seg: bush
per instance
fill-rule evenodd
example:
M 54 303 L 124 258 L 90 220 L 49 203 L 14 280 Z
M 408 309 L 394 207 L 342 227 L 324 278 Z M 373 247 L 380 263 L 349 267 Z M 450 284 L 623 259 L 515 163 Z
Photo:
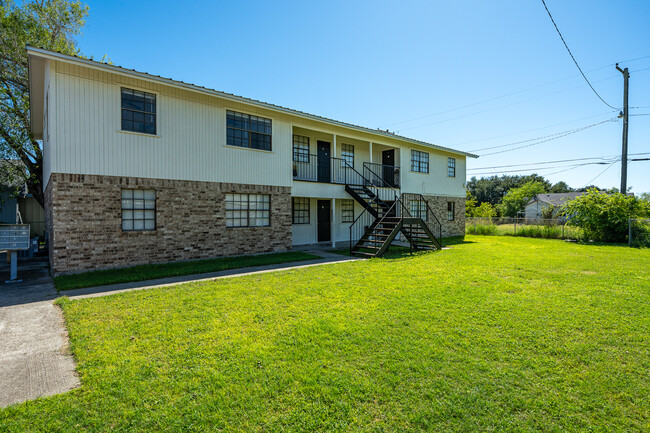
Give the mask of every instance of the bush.
M 650 202 L 620 193 L 607 194 L 591 188 L 587 193 L 567 202 L 561 210 L 562 214 L 570 218 L 569 224 L 583 228 L 585 238 L 596 241 L 611 242 L 623 242 L 627 241 L 629 219 L 650 217 Z
M 497 235 L 497 229 L 496 225 L 492 224 L 478 224 L 476 225 L 468 225 L 466 228 L 466 234 L 481 235 Z
M 533 226 L 524 226 L 518 227 L 516 233 L 512 234 L 515 236 L 527 237 L 536 238 L 559 239 L 563 238 L 563 232 L 561 226 L 555 226 L 545 225 L 543 226 L 535 225 Z

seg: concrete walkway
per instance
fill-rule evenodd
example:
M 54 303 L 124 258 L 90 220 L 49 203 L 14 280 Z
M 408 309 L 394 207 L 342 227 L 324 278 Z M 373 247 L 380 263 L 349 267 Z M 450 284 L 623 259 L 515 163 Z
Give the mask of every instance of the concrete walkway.
M 134 282 L 61 291 L 60 295 L 67 296 L 73 299 L 77 299 L 109 295 L 124 292 L 176 285 L 191 282 L 197 282 L 214 280 L 224 278 L 230 278 L 263 273 L 294 269 L 360 260 L 364 260 L 359 258 L 346 256 L 317 249 L 312 249 L 308 250 L 300 250 L 321 257 L 317 259 L 301 261 L 233 269 L 209 273 L 181 276 Z
M 23 279 L 22 283 L 3 284 L 9 277 L 9 268 L 4 254 L 0 254 L 0 407 L 41 397 L 65 392 L 79 385 L 79 381 L 76 375 L 74 359 L 68 352 L 68 338 L 61 310 L 52 303 L 57 296 L 53 283 L 49 275 L 48 263 L 46 258 L 19 260 L 18 277 Z

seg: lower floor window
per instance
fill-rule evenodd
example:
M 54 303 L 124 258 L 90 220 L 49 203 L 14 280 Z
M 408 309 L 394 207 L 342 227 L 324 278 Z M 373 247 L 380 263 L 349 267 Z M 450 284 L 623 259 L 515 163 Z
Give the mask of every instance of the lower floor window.
M 154 190 L 122 189 L 121 193 L 122 231 L 146 231 L 155 230 L 156 226 L 156 195 Z
M 447 215 L 448 222 L 449 221 L 454 221 L 455 217 L 455 203 L 453 202 L 448 202 Z
M 226 194 L 226 227 L 257 227 L 270 225 L 270 195 L 258 194 Z
M 341 201 L 341 207 L 342 223 L 350 223 L 354 222 L 354 201 L 351 199 L 345 199 Z
M 310 199 L 306 198 L 294 197 L 292 200 L 292 224 L 310 224 Z
M 426 218 L 427 212 L 427 205 L 425 201 L 421 200 L 410 200 L 410 212 L 412 217 L 417 218 Z

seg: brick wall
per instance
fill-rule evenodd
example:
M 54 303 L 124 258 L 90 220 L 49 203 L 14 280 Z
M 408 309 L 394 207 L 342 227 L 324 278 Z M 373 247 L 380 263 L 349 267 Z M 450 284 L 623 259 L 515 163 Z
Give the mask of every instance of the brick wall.
M 287 250 L 291 248 L 291 199 L 289 187 L 282 187 L 189 181 L 53 173 L 46 189 L 46 222 L 50 235 L 50 262 L 54 275 L 79 271 L 215 257 Z M 269 227 L 242 228 L 225 228 L 225 193 L 254 193 L 271 195 L 271 215 Z M 156 231 L 123 232 L 121 228 L 121 188 L 152 189 L 156 191 Z
M 442 225 L 442 237 L 459 236 L 464 236 L 465 232 L 465 198 L 442 196 L 436 196 L 424 195 L 425 198 L 435 215 Z M 455 219 L 452 221 L 448 221 L 447 214 L 447 202 L 455 202 Z M 439 233 L 433 233 L 437 236 Z

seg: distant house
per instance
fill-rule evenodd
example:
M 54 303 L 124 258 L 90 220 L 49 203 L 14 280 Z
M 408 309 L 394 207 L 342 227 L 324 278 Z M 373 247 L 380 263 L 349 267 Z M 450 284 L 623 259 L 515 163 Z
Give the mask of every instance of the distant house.
M 550 206 L 555 208 L 552 216 L 557 216 L 556 214 L 560 207 L 567 203 L 566 202 L 586 193 L 584 192 L 571 192 L 567 193 L 557 193 L 539 194 L 532 198 L 527 204 L 525 208 L 525 218 L 530 219 L 542 218 L 543 211 Z

